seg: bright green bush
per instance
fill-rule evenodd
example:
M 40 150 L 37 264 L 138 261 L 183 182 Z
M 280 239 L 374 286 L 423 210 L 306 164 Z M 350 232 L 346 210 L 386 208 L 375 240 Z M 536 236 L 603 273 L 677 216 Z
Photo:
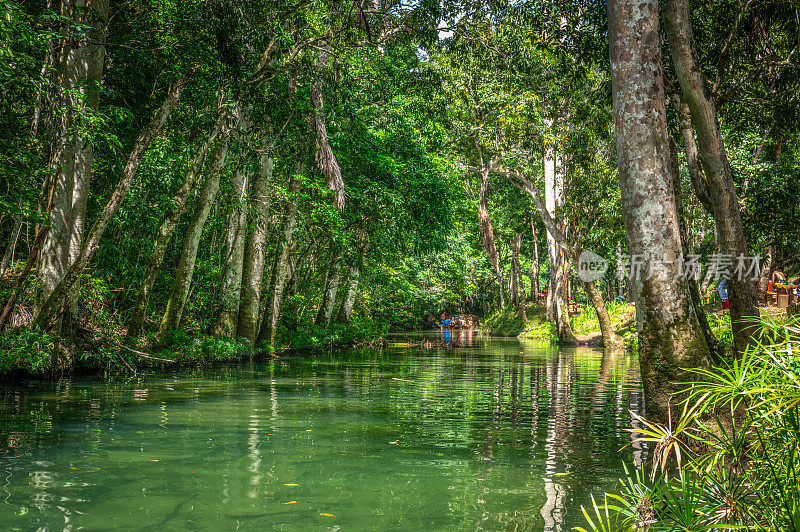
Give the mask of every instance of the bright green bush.
M 481 330 L 491 335 L 502 336 L 523 336 L 527 338 L 546 339 L 555 338 L 552 325 L 546 322 L 542 309 L 536 304 L 527 304 L 526 312 L 527 321 L 523 320 L 519 309 L 510 307 L 499 309 L 483 318 L 479 324 Z
M 590 305 L 586 305 L 579 313 L 571 318 L 571 324 L 575 334 L 587 334 L 593 332 L 599 331 L 600 327 L 594 307 Z M 634 311 L 634 306 L 624 301 L 606 301 L 606 307 L 613 326 L 616 328 L 622 325 L 625 320 L 629 318 Z
M 638 441 L 650 444 L 652 464 L 650 471 L 633 469 L 628 475 L 617 494 L 609 494 L 590 511 L 584 510 L 590 530 L 667 531 L 743 530 L 800 531 L 800 370 L 800 324 L 797 320 L 782 324 L 762 319 L 759 345 L 728 365 L 710 370 L 695 370 L 701 380 L 688 384 L 681 418 L 664 425 L 639 419 L 644 428 L 636 429 Z
M 0 333 L 0 374 L 16 371 L 24 371 L 32 373 L 42 373 L 52 369 L 52 353 L 54 346 L 52 339 L 47 335 L 26 327 L 17 328 L 9 327 Z

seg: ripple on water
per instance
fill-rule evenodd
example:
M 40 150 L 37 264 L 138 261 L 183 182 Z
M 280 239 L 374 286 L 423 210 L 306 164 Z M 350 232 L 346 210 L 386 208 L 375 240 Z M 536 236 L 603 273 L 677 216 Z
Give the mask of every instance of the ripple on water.
M 564 530 L 583 523 L 579 508 L 591 497 L 613 487 L 624 463 L 643 451 L 629 447 L 629 410 L 640 411 L 642 400 L 636 360 L 632 355 L 587 349 L 556 349 L 541 343 L 463 335 L 464 347 L 425 351 L 403 348 L 284 359 L 281 363 L 231 366 L 180 375 L 153 375 L 132 380 L 70 380 L 0 388 L 0 528 L 73 527 L 104 529 L 126 525 L 133 528 L 294 529 L 341 527 L 381 530 L 506 528 Z

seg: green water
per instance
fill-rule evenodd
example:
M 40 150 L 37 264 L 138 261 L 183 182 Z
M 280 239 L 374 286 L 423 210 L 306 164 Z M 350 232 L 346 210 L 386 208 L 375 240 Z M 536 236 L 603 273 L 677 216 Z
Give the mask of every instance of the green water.
M 625 462 L 630 463 L 640 451 L 629 446 L 629 409 L 640 411 L 642 402 L 636 360 L 631 355 L 587 349 L 557 349 L 545 344 L 462 334 L 467 347 L 422 351 L 398 346 L 381 351 L 335 353 L 314 358 L 285 357 L 278 361 L 132 378 L 67 379 L 52 383 L 0 384 L 0 530 L 97 530 L 122 529 L 239 530 L 568 530 L 583 523 L 579 506 L 588 504 L 590 494 L 613 488 Z

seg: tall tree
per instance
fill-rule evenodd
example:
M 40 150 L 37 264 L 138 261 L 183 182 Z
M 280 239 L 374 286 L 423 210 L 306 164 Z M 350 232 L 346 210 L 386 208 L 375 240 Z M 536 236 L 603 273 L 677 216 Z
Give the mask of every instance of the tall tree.
M 714 198 L 711 204 L 719 238 L 720 252 L 730 256 L 735 260 L 750 256 L 743 228 L 739 204 L 717 114 L 716 104 L 706 91 L 707 83 L 697 63 L 689 12 L 688 0 L 666 0 L 664 22 L 673 66 L 684 98 L 691 113 L 692 123 L 696 132 L 700 158 L 706 178 L 705 182 L 710 197 Z M 734 346 L 737 353 L 741 353 L 755 341 L 756 324 L 750 322 L 759 315 L 755 305 L 755 288 L 751 279 L 741 275 L 732 275 L 729 281 L 730 312 L 734 337 Z
M 623 211 L 629 249 L 634 259 L 643 258 L 652 265 L 658 261 L 674 265 L 681 254 L 677 213 L 669 157 L 669 147 L 661 59 L 658 1 L 654 0 L 609 0 L 608 8 L 612 94 Z M 709 368 L 709 351 L 694 308 L 686 279 L 665 268 L 653 268 L 652 274 L 642 278 L 636 303 L 641 374 L 649 413 L 654 419 L 666 420 L 672 394 L 678 391 L 674 383 L 689 379 L 688 368 Z
M 264 343 L 270 350 L 274 349 L 276 336 L 284 294 L 284 289 L 287 283 L 290 265 L 290 257 L 295 246 L 295 232 L 297 224 L 298 202 L 297 196 L 300 186 L 299 178 L 291 177 L 289 185 L 289 193 L 283 219 L 282 239 L 280 245 L 280 251 L 277 256 L 273 270 L 273 280 L 262 323 L 258 335 L 258 341 Z M 305 165 L 298 164 L 296 173 L 302 175 L 305 171 Z
M 252 183 L 250 193 L 250 200 L 253 215 L 248 218 L 250 227 L 246 239 L 243 263 L 242 298 L 239 310 L 237 330 L 237 336 L 244 338 L 252 344 L 254 344 L 258 326 L 259 308 L 261 300 L 265 263 L 265 248 L 268 231 L 268 218 L 271 194 L 270 185 L 273 176 L 274 164 L 272 153 L 272 142 L 270 141 L 259 156 L 259 171 Z
M 120 208 L 134 182 L 142 157 L 153 141 L 160 133 L 172 111 L 177 105 L 184 90 L 189 83 L 197 67 L 192 67 L 171 87 L 163 104 L 155 116 L 140 134 L 126 164 L 121 178 L 100 215 L 93 225 L 75 260 L 45 301 L 37 316 L 37 323 L 41 329 L 46 329 L 54 317 L 61 309 L 68 299 L 84 269 L 97 249 L 101 238 L 111 220 Z
M 230 137 L 226 136 L 220 140 L 208 166 L 204 183 L 196 202 L 195 209 L 185 236 L 179 262 L 176 270 L 171 293 L 158 332 L 158 337 L 162 339 L 168 331 L 177 329 L 180 322 L 189 293 L 193 277 L 198 250 L 204 227 L 219 190 L 223 167 L 227 158 Z M 249 117 L 241 102 L 235 102 L 232 111 L 234 125 L 233 130 L 238 130 L 244 136 L 249 128 Z
M 55 92 L 49 105 L 52 115 L 54 136 L 50 158 L 48 179 L 55 186 L 48 223 L 49 227 L 43 242 L 37 266 L 38 306 L 44 304 L 68 269 L 76 260 L 81 248 L 90 181 L 92 177 L 94 154 L 92 143 L 87 132 L 91 117 L 97 110 L 100 102 L 102 74 L 105 58 L 106 27 L 109 14 L 109 0 L 62 0 L 59 5 L 59 14 L 64 32 L 55 40 L 51 82 Z

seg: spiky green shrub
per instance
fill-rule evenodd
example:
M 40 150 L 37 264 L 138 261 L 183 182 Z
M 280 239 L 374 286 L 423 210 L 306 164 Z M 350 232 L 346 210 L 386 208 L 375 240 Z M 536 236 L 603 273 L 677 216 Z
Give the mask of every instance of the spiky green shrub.
M 639 420 L 643 427 L 635 430 L 637 441 L 650 443 L 652 466 L 648 475 L 643 468 L 629 471 L 618 492 L 604 496 L 603 502 L 584 512 L 589 530 L 668 531 L 743 530 L 800 531 L 800 324 L 797 320 L 782 324 L 762 319 L 757 346 L 725 366 L 707 370 L 696 370 L 698 381 L 690 383 L 684 393 L 683 414 L 678 420 L 669 420 L 666 425 Z

